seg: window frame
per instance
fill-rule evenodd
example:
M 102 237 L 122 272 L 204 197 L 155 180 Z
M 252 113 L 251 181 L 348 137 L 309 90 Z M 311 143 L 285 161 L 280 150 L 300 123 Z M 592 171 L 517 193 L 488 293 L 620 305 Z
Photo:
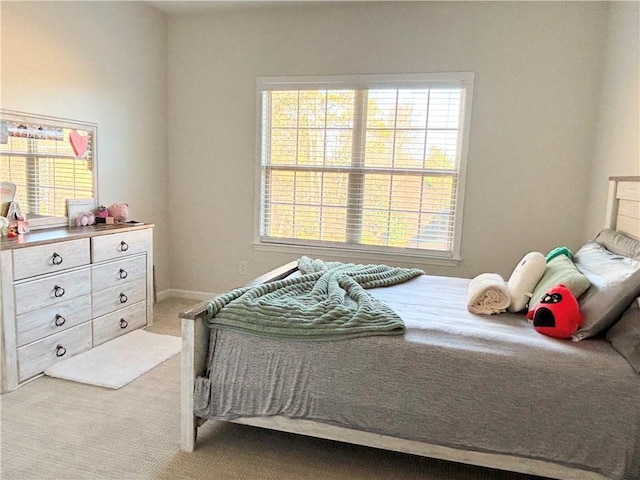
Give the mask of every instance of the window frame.
M 456 266 L 461 260 L 462 229 L 466 181 L 466 174 L 472 112 L 474 80 L 475 76 L 473 72 L 449 72 L 442 73 L 382 74 L 304 76 L 258 76 L 256 82 L 256 134 L 255 138 L 256 150 L 254 228 L 253 248 L 258 251 L 303 254 L 316 253 L 349 258 L 359 257 L 364 258 L 414 261 L 418 258 L 429 264 L 448 266 Z M 451 250 L 442 252 L 412 248 L 393 248 L 381 246 L 322 241 L 290 239 L 264 241 L 261 235 L 264 201 L 262 188 L 263 152 L 263 107 L 262 92 L 269 91 L 324 89 L 426 88 L 439 88 L 449 87 L 458 88 L 463 87 L 462 112 L 463 116 L 459 130 L 459 163 L 456 178 L 457 184 Z
M 98 157 L 97 153 L 98 147 L 98 125 L 95 123 L 75 120 L 64 118 L 23 112 L 5 109 L 0 109 L 0 120 L 7 120 L 13 122 L 22 122 L 30 124 L 42 124 L 48 126 L 66 129 L 91 131 L 93 136 L 92 143 L 92 167 L 93 195 L 92 197 L 96 206 L 99 205 L 98 194 Z M 66 215 L 61 217 L 55 216 L 39 216 L 35 217 L 27 215 L 27 219 L 31 230 L 36 230 L 48 228 L 60 227 L 69 225 L 68 211 Z

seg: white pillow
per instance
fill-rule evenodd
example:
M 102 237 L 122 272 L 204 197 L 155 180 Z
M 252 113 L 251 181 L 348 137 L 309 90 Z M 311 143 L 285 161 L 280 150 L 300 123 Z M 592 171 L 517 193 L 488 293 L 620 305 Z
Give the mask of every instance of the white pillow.
M 511 302 L 508 308 L 509 312 L 518 312 L 524 309 L 528 303 L 536 286 L 545 273 L 546 265 L 546 258 L 541 252 L 530 252 L 524 256 L 520 262 L 516 266 L 507 283 L 508 289 L 511 295 Z

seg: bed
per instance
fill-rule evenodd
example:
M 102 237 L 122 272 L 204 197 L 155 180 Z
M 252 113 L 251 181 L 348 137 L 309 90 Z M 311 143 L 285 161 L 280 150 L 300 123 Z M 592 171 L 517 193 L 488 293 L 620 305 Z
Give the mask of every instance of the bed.
M 210 418 L 482 466 L 561 479 L 640 479 L 640 376 L 603 335 L 576 342 L 554 339 L 535 332 L 521 314 L 473 315 L 465 308 L 469 279 L 420 275 L 400 285 L 369 289 L 370 294 L 395 310 L 407 327 L 402 336 L 373 336 L 333 342 L 303 342 L 261 337 L 232 330 L 210 330 L 205 324 L 209 301 L 182 313 L 181 449 L 194 451 L 198 426 Z M 640 177 L 611 177 L 605 228 L 635 240 L 640 236 Z M 253 285 L 266 285 L 301 275 L 295 261 L 255 279 Z

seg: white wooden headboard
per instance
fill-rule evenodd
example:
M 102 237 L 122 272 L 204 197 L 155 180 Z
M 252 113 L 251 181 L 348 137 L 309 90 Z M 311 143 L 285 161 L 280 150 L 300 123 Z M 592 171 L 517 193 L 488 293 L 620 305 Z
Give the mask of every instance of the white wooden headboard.
M 609 177 L 610 183 L 605 228 L 607 228 L 625 233 L 633 238 L 640 239 L 640 176 L 622 176 L 620 177 Z

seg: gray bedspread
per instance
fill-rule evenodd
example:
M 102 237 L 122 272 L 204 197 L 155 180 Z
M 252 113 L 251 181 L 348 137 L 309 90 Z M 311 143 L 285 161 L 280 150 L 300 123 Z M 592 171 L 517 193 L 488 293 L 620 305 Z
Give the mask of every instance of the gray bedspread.
M 397 337 L 367 337 L 344 341 L 314 343 L 266 338 L 230 331 L 214 331 L 211 338 L 210 372 L 196 382 L 196 416 L 226 420 L 247 417 L 280 415 L 291 418 L 299 418 L 462 449 L 535 458 L 600 473 L 616 480 L 636 480 L 640 478 L 640 378 L 623 358 L 604 340 L 595 339 L 577 343 L 545 337 L 532 330 L 523 315 L 503 314 L 483 317 L 466 311 L 467 280 L 423 275 L 401 285 L 368 291 L 397 311 L 407 325 L 405 334 Z

